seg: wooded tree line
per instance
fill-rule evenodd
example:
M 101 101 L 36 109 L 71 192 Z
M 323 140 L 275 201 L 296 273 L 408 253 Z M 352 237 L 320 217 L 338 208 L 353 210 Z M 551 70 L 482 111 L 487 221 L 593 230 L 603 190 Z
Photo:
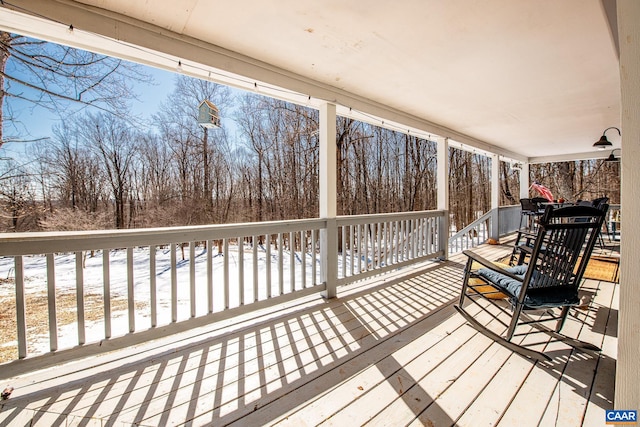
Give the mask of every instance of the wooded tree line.
M 250 93 L 233 100 L 227 87 L 179 76 L 174 92 L 160 108 L 154 119 L 154 125 L 144 129 L 134 126 L 122 118 L 104 112 L 79 114 L 55 127 L 51 143 L 34 145 L 28 162 L 5 162 L 0 185 L 3 231 L 59 230 L 145 227 L 257 221 L 318 217 L 318 164 L 319 160 L 318 111 Z M 338 213 L 342 215 L 436 209 L 436 143 L 346 118 L 339 117 L 337 121 Z M 450 207 L 456 229 L 463 227 L 490 208 L 491 158 L 450 147 Z M 572 200 L 593 198 L 605 194 L 618 203 L 618 164 L 607 164 L 600 160 L 530 166 L 532 178 L 551 188 L 557 196 Z M 224 128 L 205 131 L 196 122 L 197 104 L 204 97 L 235 112 L 235 135 L 232 139 Z M 501 204 L 518 204 L 518 175 L 507 163 L 501 162 Z
M 83 110 L 65 117 L 52 131 L 51 139 L 32 143 L 24 158 L 0 159 L 0 231 L 73 230 L 146 227 L 243 222 L 318 217 L 319 207 L 319 116 L 316 110 L 250 93 L 237 95 L 225 86 L 177 75 L 174 90 L 158 108 L 151 123 L 143 123 L 130 112 L 127 100 L 135 96 L 130 83 L 147 79 L 142 69 L 119 60 L 0 32 L 0 106 L 5 114 L 0 116 L 0 145 L 17 140 L 27 131 L 8 102 L 18 98 L 61 113 L 71 101 L 81 104 Z M 338 215 L 346 215 L 436 209 L 436 143 L 347 118 L 338 117 L 336 134 Z M 597 160 L 531 166 L 531 177 L 554 190 L 555 195 L 571 200 L 609 196 L 614 203 L 619 202 L 619 165 Z M 490 208 L 490 158 L 450 147 L 450 208 L 456 229 L 465 226 Z M 501 205 L 518 204 L 518 175 L 507 163 L 500 163 Z M 197 124 L 197 106 L 206 98 L 218 106 L 224 119 L 222 128 L 205 130 Z M 6 127 L 14 133 L 9 137 L 1 131 Z

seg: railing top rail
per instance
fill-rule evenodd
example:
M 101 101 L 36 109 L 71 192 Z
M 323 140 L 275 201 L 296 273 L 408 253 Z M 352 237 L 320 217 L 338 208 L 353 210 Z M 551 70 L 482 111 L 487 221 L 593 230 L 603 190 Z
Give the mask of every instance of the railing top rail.
M 445 213 L 441 210 L 426 210 L 424 211 L 398 212 L 392 213 L 373 214 L 355 215 L 341 216 L 337 217 L 337 225 L 351 225 L 365 223 L 370 223 L 400 220 L 434 217 L 442 217 Z
M 451 242 L 468 232 L 475 228 L 476 226 L 490 218 L 492 214 L 492 211 L 490 210 L 477 219 L 449 238 L 449 242 Z
M 193 241 L 211 240 L 238 237 L 325 228 L 327 220 L 321 219 L 302 219 L 296 220 L 275 221 L 254 223 L 222 224 L 178 227 L 119 230 L 74 231 L 64 232 L 10 233 L 0 233 L 0 256 L 11 256 L 63 252 L 70 252 L 101 249 L 110 249 L 139 246 L 160 245 Z

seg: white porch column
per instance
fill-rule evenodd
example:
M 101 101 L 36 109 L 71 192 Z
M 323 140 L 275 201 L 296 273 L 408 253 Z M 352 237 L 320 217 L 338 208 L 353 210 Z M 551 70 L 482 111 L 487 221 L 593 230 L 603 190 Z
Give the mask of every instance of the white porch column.
M 491 157 L 491 206 L 492 218 L 490 234 L 490 238 L 497 240 L 499 239 L 499 206 L 500 184 L 500 174 L 499 172 L 500 160 L 498 155 L 494 154 Z
M 519 196 L 521 198 L 529 198 L 529 191 L 530 183 L 529 178 L 530 174 L 529 167 L 529 163 L 523 162 L 521 168 L 519 172 L 519 183 L 520 181 Z
M 319 183 L 320 189 L 319 212 L 320 218 L 327 220 L 327 228 L 320 231 L 321 273 L 321 281 L 326 284 L 325 298 L 333 298 L 337 296 L 336 288 L 337 278 L 337 227 L 336 223 L 337 209 L 337 184 L 336 129 L 336 104 L 324 103 L 319 110 L 320 121 L 319 126 L 320 149 L 319 164 Z
M 621 217 L 623 224 L 624 235 L 621 239 L 621 268 L 619 296 L 618 347 L 614 405 L 616 409 L 640 410 L 640 366 L 637 359 L 640 354 L 640 280 L 640 264 L 637 259 L 637 249 L 640 245 L 640 169 L 635 164 L 640 155 L 640 59 L 640 2 L 636 0 L 617 0 L 618 37 L 620 49 L 621 117 L 622 150 L 621 161 Z
M 446 212 L 440 224 L 439 243 L 439 247 L 445 251 L 441 259 L 448 259 L 448 243 L 450 223 L 449 218 L 449 151 L 448 138 L 443 138 L 437 137 L 437 209 Z

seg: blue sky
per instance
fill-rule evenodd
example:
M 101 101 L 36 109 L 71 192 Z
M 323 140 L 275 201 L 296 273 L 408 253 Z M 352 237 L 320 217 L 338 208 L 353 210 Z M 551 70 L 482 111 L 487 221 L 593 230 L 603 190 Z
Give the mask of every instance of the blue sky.
M 151 77 L 148 84 L 142 83 L 136 83 L 135 90 L 138 96 L 138 101 L 131 101 L 132 113 L 140 116 L 144 119 L 148 119 L 157 112 L 161 104 L 173 90 L 175 85 L 176 73 L 155 68 L 141 65 Z M 55 113 L 18 99 L 12 99 L 11 103 L 14 114 L 19 122 L 19 137 L 24 140 L 33 140 L 52 136 L 52 127 L 62 119 Z M 4 144 L 0 150 L 0 158 L 12 158 L 22 163 L 28 155 L 24 153 L 30 143 L 17 143 L 13 142 Z M 234 120 L 222 118 L 223 124 L 230 136 L 236 135 L 236 128 Z M 5 136 L 16 136 L 15 128 L 5 123 Z M 30 135 L 25 134 L 25 126 Z M 38 140 L 38 144 L 47 143 Z M 229 117 L 229 113 L 224 116 Z
M 139 101 L 132 101 L 132 107 L 133 113 L 145 117 L 149 117 L 157 111 L 161 102 L 165 100 L 169 93 L 173 90 L 176 74 L 166 71 L 149 67 L 145 67 L 145 71 L 152 76 L 152 83 L 147 84 L 141 83 L 137 84 L 135 89 L 138 94 Z M 44 138 L 51 135 L 52 126 L 59 122 L 60 118 L 56 114 L 44 109 L 18 99 L 11 99 L 14 114 L 22 124 L 20 128 L 26 127 L 31 136 L 19 135 L 25 139 L 31 139 Z M 19 149 L 14 142 L 2 148 L 10 151 L 14 151 Z M 15 134 L 15 130 L 5 125 L 5 132 L 11 135 Z

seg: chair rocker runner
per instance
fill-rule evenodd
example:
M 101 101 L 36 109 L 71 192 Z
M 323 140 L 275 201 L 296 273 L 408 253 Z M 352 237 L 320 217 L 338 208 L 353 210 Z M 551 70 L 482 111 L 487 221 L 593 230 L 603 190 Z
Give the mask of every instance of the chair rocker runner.
M 527 357 L 537 360 L 552 360 L 547 355 L 513 342 L 514 337 L 533 332 L 542 332 L 573 347 L 597 351 L 601 350 L 594 345 L 570 338 L 560 333 L 571 307 L 580 305 L 578 289 L 604 219 L 608 206 L 597 208 L 585 206 L 573 206 L 561 208 L 547 207 L 539 222 L 535 240 L 527 259 L 528 263 L 504 269 L 490 261 L 470 251 L 463 251 L 468 258 L 465 269 L 465 275 L 459 302 L 455 307 L 474 328 L 500 344 Z M 473 316 L 465 305 L 467 299 L 479 307 L 481 313 L 489 314 L 493 320 L 485 325 Z M 516 329 L 524 325 L 531 332 L 516 334 Z M 556 320 L 556 326 L 552 329 L 542 323 Z M 496 324 L 501 324 L 505 331 L 494 332 Z M 496 299 L 496 295 L 505 296 L 509 304 L 503 299 Z

